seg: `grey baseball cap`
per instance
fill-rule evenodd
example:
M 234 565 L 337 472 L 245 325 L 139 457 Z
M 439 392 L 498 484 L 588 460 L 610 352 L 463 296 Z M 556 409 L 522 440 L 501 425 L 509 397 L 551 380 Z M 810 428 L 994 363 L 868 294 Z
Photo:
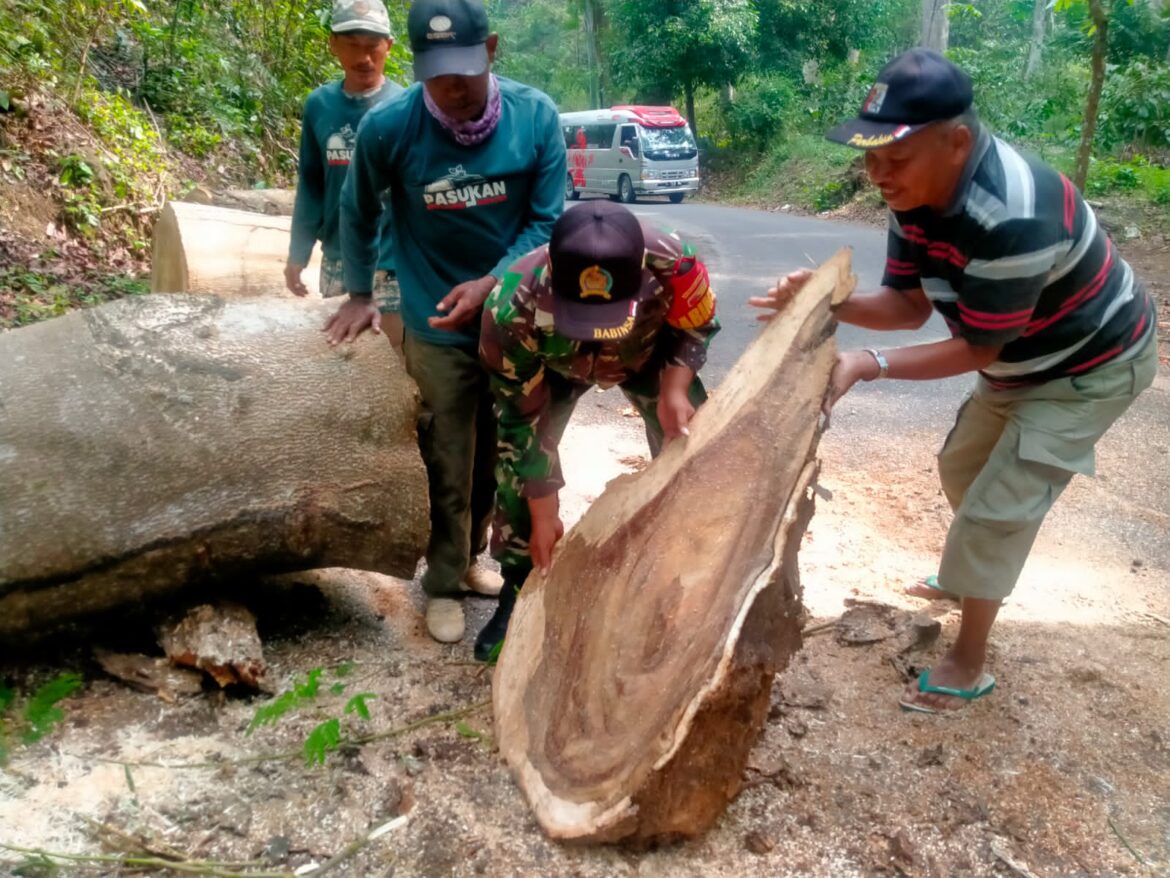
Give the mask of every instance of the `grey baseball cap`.
M 481 0 L 414 0 L 408 15 L 408 32 L 414 59 L 414 72 L 417 81 L 425 81 L 441 75 L 477 76 L 485 72 L 489 64 L 486 42 L 489 35 L 489 29 L 486 11 Z
M 387 37 L 391 36 L 391 31 L 388 12 L 381 0 L 336 0 L 333 7 L 331 22 L 331 30 L 334 34 L 357 33 L 366 33 Z

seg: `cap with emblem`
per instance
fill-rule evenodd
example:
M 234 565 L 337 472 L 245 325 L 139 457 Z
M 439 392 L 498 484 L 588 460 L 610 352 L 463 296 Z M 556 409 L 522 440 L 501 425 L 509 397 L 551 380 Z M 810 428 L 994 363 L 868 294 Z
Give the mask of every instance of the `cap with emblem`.
M 334 3 L 331 20 L 331 30 L 333 34 L 364 33 L 387 37 L 391 36 L 391 31 L 388 12 L 381 0 L 338 0 Z
M 645 244 L 641 224 L 631 212 L 617 204 L 606 201 L 592 201 L 573 206 L 554 223 L 549 245 L 554 325 L 558 333 L 577 340 L 619 340 L 631 331 L 642 291 Z
M 876 82 L 865 98 L 858 118 L 849 120 L 826 134 L 830 140 L 860 149 L 872 149 L 898 142 L 932 123 L 955 118 L 970 108 L 973 98 L 971 81 L 967 74 L 936 51 L 916 47 L 896 57 L 879 72 Z
M 443 75 L 477 76 L 487 71 L 489 61 L 485 44 L 489 34 L 487 14 L 481 0 L 415 0 L 408 14 L 408 32 L 414 59 L 414 71 L 417 82 Z

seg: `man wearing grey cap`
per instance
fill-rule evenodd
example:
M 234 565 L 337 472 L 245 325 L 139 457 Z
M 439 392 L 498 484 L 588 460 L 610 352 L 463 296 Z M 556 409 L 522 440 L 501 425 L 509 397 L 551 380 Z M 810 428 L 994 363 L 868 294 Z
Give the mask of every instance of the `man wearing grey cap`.
M 956 640 L 942 660 L 903 691 L 899 704 L 908 711 L 950 713 L 993 691 L 996 680 L 985 669 L 988 638 L 1003 599 L 1013 590 L 1047 511 L 1076 473 L 1093 474 L 1095 443 L 1153 380 L 1157 369 L 1154 304 L 1069 180 L 1038 160 L 1024 156 L 983 129 L 973 113 L 971 79 L 947 59 L 931 50 L 915 49 L 896 57 L 880 72 L 858 115 L 829 133 L 828 138 L 865 151 L 866 171 L 890 208 L 888 252 L 881 290 L 851 297 L 836 310 L 841 321 L 877 330 L 916 329 L 936 310 L 947 322 L 952 338 L 925 344 L 840 353 L 832 374 L 827 408 L 861 379 L 933 380 L 973 372 L 979 376 L 938 456 L 941 485 L 954 511 L 937 574 L 908 589 L 915 597 L 960 599 L 962 612 Z M 810 274 L 797 270 L 752 304 L 781 310 Z
M 485 546 L 495 490 L 494 468 L 496 429 L 487 374 L 478 357 L 479 318 L 484 301 L 513 261 L 546 242 L 562 207 L 566 159 L 556 106 L 543 93 L 491 73 L 497 42 L 480 0 L 416 0 L 409 11 L 408 26 L 417 82 L 397 98 L 371 112 L 362 124 L 342 200 L 341 221 L 345 282 L 350 296 L 328 329 L 333 343 L 351 340 L 377 317 L 370 297 L 383 205 L 377 194 L 388 189 L 403 307 L 406 364 L 423 397 L 419 436 L 430 485 L 431 533 L 423 585 L 428 596 L 427 629 L 436 640 L 456 643 L 464 634 L 464 613 L 459 599 L 467 590 L 498 594 L 501 580 L 473 563 Z
M 308 294 L 301 275 L 318 240 L 323 250 L 319 291 L 326 298 L 344 294 L 338 214 L 342 188 L 349 165 L 359 123 L 369 109 L 403 91 L 402 87 L 384 77 L 384 65 L 393 41 L 387 11 L 381 0 L 338 0 L 333 7 L 329 47 L 343 70 L 344 78 L 315 88 L 306 101 L 302 122 L 297 186 L 285 278 L 288 289 L 299 297 Z M 400 303 L 393 262 L 392 237 L 388 230 L 382 235 L 375 276 L 375 300 L 382 315 L 380 327 L 396 345 L 401 345 Z

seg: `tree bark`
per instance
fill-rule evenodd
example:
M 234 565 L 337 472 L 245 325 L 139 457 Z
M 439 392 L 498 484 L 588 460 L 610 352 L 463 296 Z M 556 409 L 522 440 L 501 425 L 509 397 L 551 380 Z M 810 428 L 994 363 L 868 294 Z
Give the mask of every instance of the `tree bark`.
M 284 268 L 287 260 L 291 225 L 291 218 L 182 202 L 168 202 L 154 226 L 151 285 L 152 292 L 207 293 L 232 297 L 285 294 Z M 302 278 L 311 292 L 317 293 L 321 250 L 317 247 Z
M 1025 70 L 1025 81 L 1031 80 L 1039 71 L 1042 59 L 1042 54 L 1045 37 L 1045 25 L 1048 12 L 1048 0 L 1034 0 L 1032 28 L 1032 33 L 1028 57 Z
M 1074 174 L 1074 183 L 1084 193 L 1098 118 L 1099 107 L 1105 76 L 1106 61 L 1108 49 L 1108 14 L 1101 0 L 1089 0 L 1089 12 L 1095 28 L 1091 60 L 1091 79 L 1084 116 L 1081 141 L 1078 149 Z
M 208 296 L 147 296 L 130 298 L 0 335 L 0 638 L 76 615 L 143 600 L 204 578 L 341 566 L 411 577 L 426 541 L 429 525 L 427 482 L 416 441 L 417 390 L 386 340 L 372 336 L 332 349 L 319 331 L 330 307 L 296 300 L 223 300 Z
M 689 439 L 672 443 L 644 472 L 615 479 L 561 543 L 548 577 L 532 574 L 520 594 L 493 683 L 497 741 L 545 832 L 554 838 L 592 842 L 652 842 L 692 836 L 707 829 L 739 791 L 747 757 L 766 716 L 772 680 L 800 644 L 800 593 L 797 552 L 812 511 L 820 412 L 835 357 L 831 306 L 853 290 L 847 251 L 826 262 L 783 314 L 764 330 L 692 423 Z
M 695 109 L 695 85 L 692 80 L 688 79 L 684 82 L 686 113 L 687 117 L 693 135 L 697 143 L 699 137 L 699 132 Z
M 598 8 L 598 0 L 583 0 L 583 14 L 587 52 L 587 61 L 589 72 L 589 99 L 591 108 L 599 108 L 603 107 L 602 100 L 599 34 L 600 12 Z
M 947 13 L 948 0 L 922 0 L 921 45 L 943 53 L 948 49 L 949 37 L 949 21 Z
M 292 216 L 295 198 L 295 189 L 232 189 L 217 191 L 197 187 L 184 197 L 184 202 L 222 207 L 277 216 Z

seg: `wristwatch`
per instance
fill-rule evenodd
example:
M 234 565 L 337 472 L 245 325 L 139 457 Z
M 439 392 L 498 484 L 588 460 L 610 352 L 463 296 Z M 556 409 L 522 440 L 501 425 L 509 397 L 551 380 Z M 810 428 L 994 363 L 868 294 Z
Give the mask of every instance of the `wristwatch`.
M 879 372 L 875 379 L 866 379 L 869 380 L 883 379 L 888 376 L 889 364 L 885 356 L 881 351 L 874 349 L 865 349 L 865 352 L 873 356 L 879 367 Z

